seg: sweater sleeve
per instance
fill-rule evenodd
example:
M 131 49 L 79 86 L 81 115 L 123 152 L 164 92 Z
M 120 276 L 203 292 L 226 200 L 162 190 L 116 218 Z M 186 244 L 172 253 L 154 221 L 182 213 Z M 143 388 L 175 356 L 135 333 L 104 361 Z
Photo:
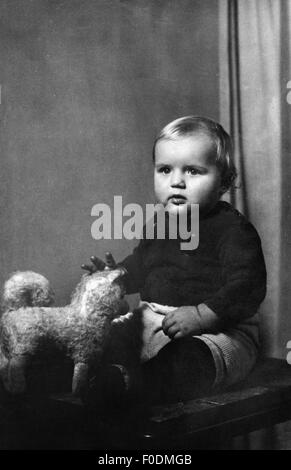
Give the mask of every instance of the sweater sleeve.
M 219 259 L 222 270 L 222 287 L 213 295 L 203 302 L 222 319 L 236 323 L 254 315 L 266 294 L 266 268 L 260 239 L 254 227 L 249 223 L 232 225 L 226 230 L 219 243 L 218 247 Z
M 141 240 L 138 246 L 134 249 L 132 253 L 119 263 L 118 264 L 122 266 L 126 269 L 127 273 L 125 277 L 125 281 L 126 291 L 127 294 L 131 294 L 139 292 L 144 283 L 145 272 L 142 253 L 143 249 L 144 240 Z

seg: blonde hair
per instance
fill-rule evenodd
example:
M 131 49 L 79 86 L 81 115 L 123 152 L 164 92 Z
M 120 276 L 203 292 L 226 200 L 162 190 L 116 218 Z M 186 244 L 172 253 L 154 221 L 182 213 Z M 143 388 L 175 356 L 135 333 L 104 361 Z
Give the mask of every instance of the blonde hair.
M 233 151 L 231 138 L 221 125 L 213 120 L 205 117 L 191 115 L 176 119 L 165 126 L 156 137 L 153 147 L 153 161 L 155 161 L 155 151 L 156 145 L 160 140 L 167 139 L 175 139 L 183 136 L 192 135 L 196 133 L 204 133 L 210 137 L 214 143 L 216 154 L 216 164 L 220 171 L 221 177 L 221 186 L 224 193 L 234 186 L 234 182 L 237 176 L 237 172 L 232 158 Z

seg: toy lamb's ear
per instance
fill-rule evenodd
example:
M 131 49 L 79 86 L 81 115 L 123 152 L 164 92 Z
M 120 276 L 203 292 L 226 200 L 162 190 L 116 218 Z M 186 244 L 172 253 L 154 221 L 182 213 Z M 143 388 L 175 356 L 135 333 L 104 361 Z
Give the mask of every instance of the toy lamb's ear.
M 110 282 L 113 282 L 121 276 L 121 271 L 117 269 L 113 270 L 108 270 L 108 272 L 107 277 Z
M 107 270 L 108 276 L 108 278 L 110 282 L 114 282 L 117 279 L 123 276 L 127 273 L 127 270 L 122 266 L 116 266 L 116 268 L 112 270 Z

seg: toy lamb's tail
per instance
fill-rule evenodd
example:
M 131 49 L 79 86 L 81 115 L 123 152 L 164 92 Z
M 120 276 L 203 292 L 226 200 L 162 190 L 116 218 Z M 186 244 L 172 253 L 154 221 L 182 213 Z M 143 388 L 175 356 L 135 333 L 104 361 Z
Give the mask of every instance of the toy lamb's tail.
M 19 271 L 12 274 L 10 278 L 4 283 L 2 298 L 2 311 L 13 310 L 25 307 L 33 307 L 50 306 L 54 300 L 54 294 L 50 287 L 49 282 L 45 277 L 40 274 L 30 271 L 25 271 L 23 272 Z

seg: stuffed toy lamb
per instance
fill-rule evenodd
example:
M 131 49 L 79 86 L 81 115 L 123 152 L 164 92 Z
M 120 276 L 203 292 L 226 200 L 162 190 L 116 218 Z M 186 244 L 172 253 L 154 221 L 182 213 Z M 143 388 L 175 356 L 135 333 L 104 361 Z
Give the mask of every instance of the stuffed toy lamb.
M 33 359 L 46 356 L 53 348 L 64 351 L 67 356 L 73 360 L 74 368 L 72 383 L 72 393 L 79 396 L 87 385 L 89 365 L 98 363 L 102 355 L 103 348 L 110 329 L 112 320 L 123 313 L 125 292 L 122 280 L 124 269 L 120 267 L 88 274 L 84 274 L 74 293 L 70 304 L 63 307 L 51 307 L 53 300 L 53 295 L 47 279 L 41 275 L 30 271 L 14 273 L 4 285 L 2 301 L 3 312 L 0 321 L 0 376 L 7 391 L 15 395 L 26 391 L 26 370 Z

